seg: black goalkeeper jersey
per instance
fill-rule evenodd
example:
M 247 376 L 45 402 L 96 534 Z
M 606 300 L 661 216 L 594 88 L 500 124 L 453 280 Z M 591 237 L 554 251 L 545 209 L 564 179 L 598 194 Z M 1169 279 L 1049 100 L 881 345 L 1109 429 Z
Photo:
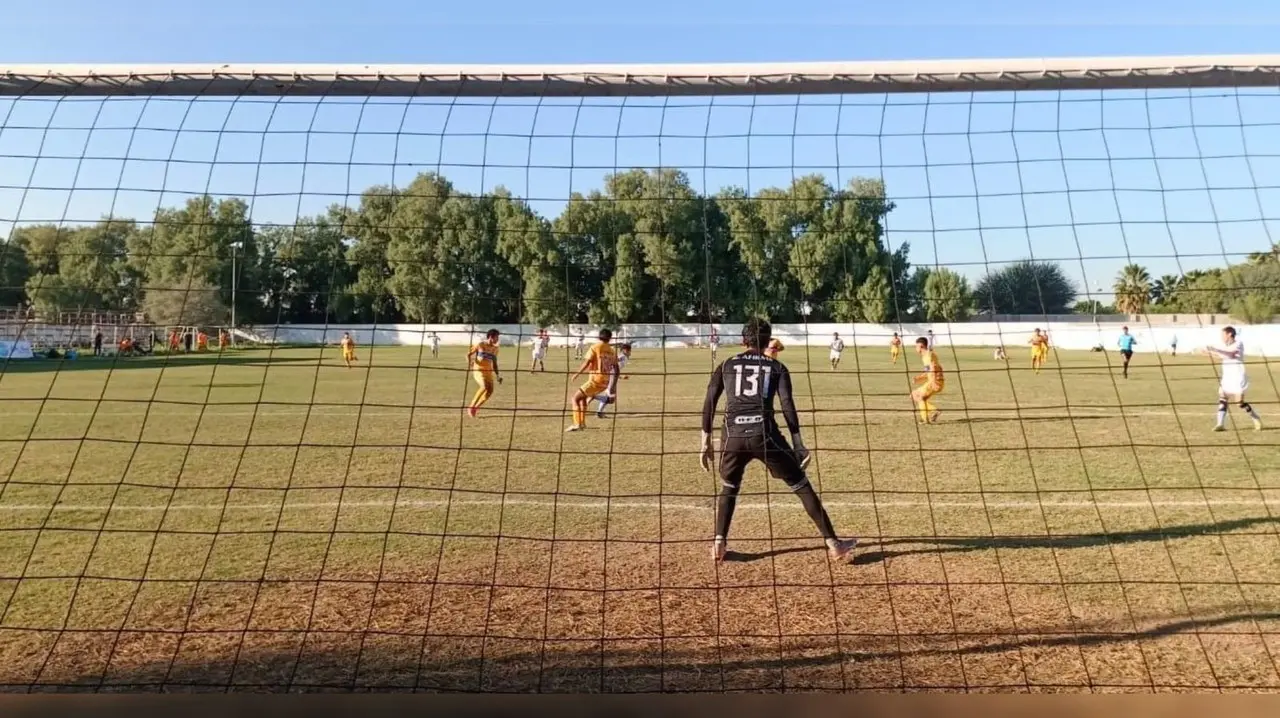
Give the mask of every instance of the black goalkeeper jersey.
M 709 433 L 712 429 L 719 400 L 722 394 L 727 395 L 724 417 L 725 434 L 729 436 L 748 436 L 778 431 L 774 410 L 775 397 L 781 401 L 781 410 L 788 429 L 793 435 L 799 431 L 799 421 L 793 398 L 792 384 L 788 369 L 781 362 L 754 351 L 746 351 L 721 363 L 714 371 L 708 386 L 702 413 L 702 430 Z

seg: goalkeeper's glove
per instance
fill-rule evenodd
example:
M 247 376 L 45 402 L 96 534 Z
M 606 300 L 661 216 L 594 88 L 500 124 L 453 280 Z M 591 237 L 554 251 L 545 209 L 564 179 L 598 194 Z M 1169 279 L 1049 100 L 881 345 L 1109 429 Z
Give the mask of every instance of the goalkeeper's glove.
M 799 432 L 792 434 L 792 442 L 793 448 L 797 456 L 801 468 L 806 469 L 811 460 L 811 453 L 804 445 L 801 435 Z
M 710 472 L 713 464 L 713 460 L 711 442 L 711 437 L 710 433 L 704 431 L 701 437 L 700 458 L 701 466 L 705 472 Z

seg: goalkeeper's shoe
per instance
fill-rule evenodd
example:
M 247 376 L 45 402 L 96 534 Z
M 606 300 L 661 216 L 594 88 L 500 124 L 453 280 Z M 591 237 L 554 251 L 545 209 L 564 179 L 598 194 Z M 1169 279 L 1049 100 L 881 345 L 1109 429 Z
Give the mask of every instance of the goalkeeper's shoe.
M 837 562 L 847 562 L 850 558 L 857 545 L 857 539 L 835 539 L 828 542 L 828 553 L 831 560 Z
M 725 560 L 727 553 L 727 544 L 724 539 L 716 538 L 713 543 L 712 556 L 714 561 L 721 562 Z

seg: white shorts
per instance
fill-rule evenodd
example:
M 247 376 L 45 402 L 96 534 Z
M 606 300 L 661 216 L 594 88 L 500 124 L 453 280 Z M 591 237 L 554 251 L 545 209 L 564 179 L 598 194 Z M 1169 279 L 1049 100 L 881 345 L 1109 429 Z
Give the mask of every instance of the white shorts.
M 719 344 L 715 343 L 710 343 L 709 347 L 712 352 L 716 352 L 719 348 Z
M 540 349 L 532 351 L 532 359 L 536 361 L 540 361 L 544 359 L 545 355 L 544 351 Z
M 1224 376 L 1220 382 L 1220 395 L 1239 397 L 1244 395 L 1247 390 L 1249 385 L 1247 377 L 1243 376 Z
M 841 359 L 841 352 L 832 350 L 830 353 L 829 360 L 834 361 Z

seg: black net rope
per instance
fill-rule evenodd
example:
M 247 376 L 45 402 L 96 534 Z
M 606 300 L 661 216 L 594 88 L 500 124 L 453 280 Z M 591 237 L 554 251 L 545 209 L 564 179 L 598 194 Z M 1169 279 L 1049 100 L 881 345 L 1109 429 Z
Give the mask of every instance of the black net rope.
M 402 690 L 464 692 L 1273 690 L 1280 685 L 1280 538 L 1272 356 L 1280 355 L 1280 255 L 1273 240 L 1280 197 L 1280 94 L 1271 87 L 1179 90 L 627 98 L 23 97 L 0 100 L 0 678 L 4 690 Z M 860 540 L 850 561 L 833 563 L 796 495 L 757 464 L 746 472 L 723 562 L 711 557 L 718 476 L 699 467 L 701 410 L 712 368 L 739 352 L 744 321 L 767 318 L 793 380 L 813 485 L 840 535 Z M 627 360 L 612 397 L 591 377 L 599 330 Z M 912 397 L 931 351 L 945 376 L 934 422 Z M 1034 332 L 1048 344 L 1032 361 Z

